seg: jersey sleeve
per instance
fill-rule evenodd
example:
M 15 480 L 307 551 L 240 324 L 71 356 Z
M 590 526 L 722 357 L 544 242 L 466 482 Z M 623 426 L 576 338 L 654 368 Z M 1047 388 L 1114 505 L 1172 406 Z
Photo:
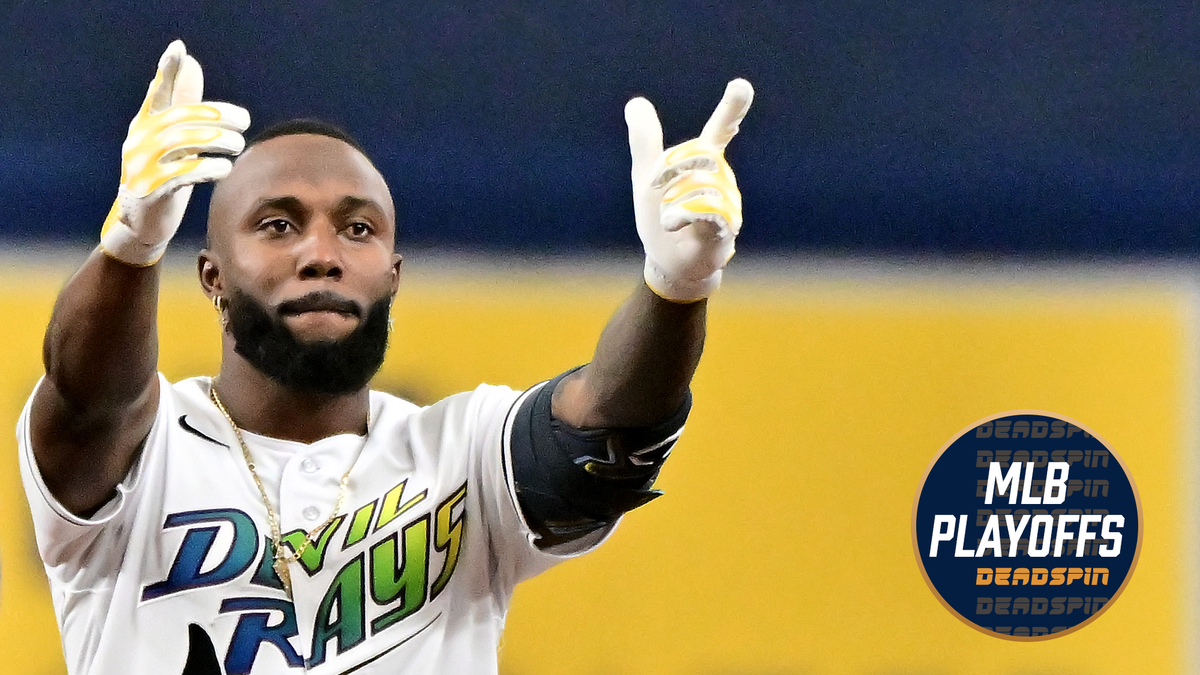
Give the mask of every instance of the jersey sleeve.
M 476 477 L 481 488 L 480 507 L 490 555 L 498 573 L 498 581 L 508 593 L 519 582 L 532 577 L 567 559 L 581 555 L 595 548 L 609 536 L 617 524 L 616 520 L 568 542 L 543 548 L 537 545 L 538 535 L 530 526 L 520 510 L 512 469 L 512 437 L 515 418 L 523 402 L 543 387 L 544 383 L 520 394 L 504 387 L 482 387 L 472 393 L 479 397 L 477 414 L 480 425 L 474 439 L 476 458 L 472 463 L 478 473 Z
M 690 409 L 690 394 L 673 415 L 657 424 L 641 427 L 577 428 L 556 417 L 553 412 L 553 397 L 557 384 L 575 371 L 569 371 L 548 382 L 522 401 L 513 417 L 509 454 L 519 509 L 525 520 L 539 536 L 538 545 L 544 549 L 578 539 L 593 531 L 602 529 L 627 512 L 644 505 L 662 494 L 652 487 L 664 462 L 681 433 Z
M 130 520 L 141 499 L 148 465 L 156 463 L 165 443 L 166 429 L 171 410 L 171 386 L 160 373 L 160 391 L 157 413 L 146 441 L 125 478 L 117 485 L 114 496 L 93 514 L 85 518 L 73 514 L 56 499 L 46 486 L 33 453 L 30 426 L 32 395 L 23 410 L 17 425 L 18 455 L 20 471 L 29 506 L 40 555 L 49 572 L 57 575 L 71 588 L 83 591 L 103 581 L 108 574 L 119 568 L 129 530 L 121 525 Z

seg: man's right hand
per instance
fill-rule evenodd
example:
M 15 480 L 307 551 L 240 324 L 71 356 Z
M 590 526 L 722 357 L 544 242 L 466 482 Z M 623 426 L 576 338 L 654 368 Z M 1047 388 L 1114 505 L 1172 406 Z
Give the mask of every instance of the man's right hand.
M 250 118 L 246 109 L 227 103 L 202 101 L 203 77 L 199 62 L 187 53 L 183 41 L 176 40 L 170 44 L 160 59 L 157 72 L 139 112 L 130 124 L 129 133 L 122 147 L 122 174 L 117 198 L 105 221 L 101 234 L 100 248 L 110 257 L 126 264 L 141 267 L 155 264 L 161 257 L 180 224 L 194 184 L 224 178 L 230 171 L 233 163 L 227 158 L 208 155 L 235 156 L 243 150 L 245 143 L 241 133 L 249 126 Z
M 224 177 L 231 170 L 231 157 L 245 148 L 241 132 L 248 127 L 249 116 L 244 109 L 225 103 L 202 102 L 203 77 L 198 62 L 187 54 L 182 42 L 175 41 L 166 49 L 140 111 L 132 122 L 123 149 L 122 177 L 117 199 L 104 225 L 100 244 L 60 291 L 45 337 L 43 355 L 47 375 L 34 393 L 29 418 L 30 447 L 45 486 L 65 509 L 85 518 L 116 496 L 115 488 L 127 477 L 157 416 L 159 397 L 157 319 L 158 292 L 161 269 L 155 264 L 178 228 L 194 184 Z

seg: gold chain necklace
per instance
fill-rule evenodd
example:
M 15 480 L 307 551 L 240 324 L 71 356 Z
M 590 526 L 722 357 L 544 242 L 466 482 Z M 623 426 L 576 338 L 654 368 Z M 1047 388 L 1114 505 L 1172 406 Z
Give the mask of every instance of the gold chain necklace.
M 349 476 L 369 437 L 371 418 L 369 405 L 367 413 L 367 428 L 359 453 L 341 478 L 336 502 L 333 511 L 325 521 L 308 532 L 299 547 L 290 555 L 284 548 L 279 518 L 272 507 L 269 497 L 262 481 L 258 474 L 247 444 L 244 439 L 242 431 L 234 421 L 217 394 L 214 380 L 210 384 L 210 398 L 229 423 L 241 448 L 244 459 L 260 494 L 266 510 L 274 553 L 273 567 L 282 582 L 287 596 L 292 597 L 292 585 L 288 564 L 300 561 L 303 554 L 325 528 L 329 526 L 341 510 L 347 493 Z

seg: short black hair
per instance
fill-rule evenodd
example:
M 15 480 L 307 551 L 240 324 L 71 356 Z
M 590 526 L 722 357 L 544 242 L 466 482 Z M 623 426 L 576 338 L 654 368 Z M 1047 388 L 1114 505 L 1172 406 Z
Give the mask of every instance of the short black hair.
M 340 140 L 366 156 L 366 152 L 354 137 L 342 127 L 327 121 L 315 118 L 295 118 L 273 124 L 258 132 L 249 139 L 246 145 L 247 149 L 256 145 L 275 138 L 292 135 L 303 135 L 307 134 L 324 136 Z

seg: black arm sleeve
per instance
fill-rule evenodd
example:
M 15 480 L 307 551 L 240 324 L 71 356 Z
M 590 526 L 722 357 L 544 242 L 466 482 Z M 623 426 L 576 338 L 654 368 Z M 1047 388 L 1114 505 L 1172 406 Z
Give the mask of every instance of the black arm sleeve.
M 647 503 L 663 493 L 650 488 L 680 433 L 691 407 L 690 392 L 682 407 L 667 420 L 653 427 L 580 430 L 553 417 L 551 405 L 553 393 L 559 381 L 573 370 L 550 381 L 524 400 L 516 414 L 511 433 L 512 472 L 519 505 L 527 523 L 539 537 L 537 545 L 542 548 L 569 541 L 607 526 L 622 514 Z

